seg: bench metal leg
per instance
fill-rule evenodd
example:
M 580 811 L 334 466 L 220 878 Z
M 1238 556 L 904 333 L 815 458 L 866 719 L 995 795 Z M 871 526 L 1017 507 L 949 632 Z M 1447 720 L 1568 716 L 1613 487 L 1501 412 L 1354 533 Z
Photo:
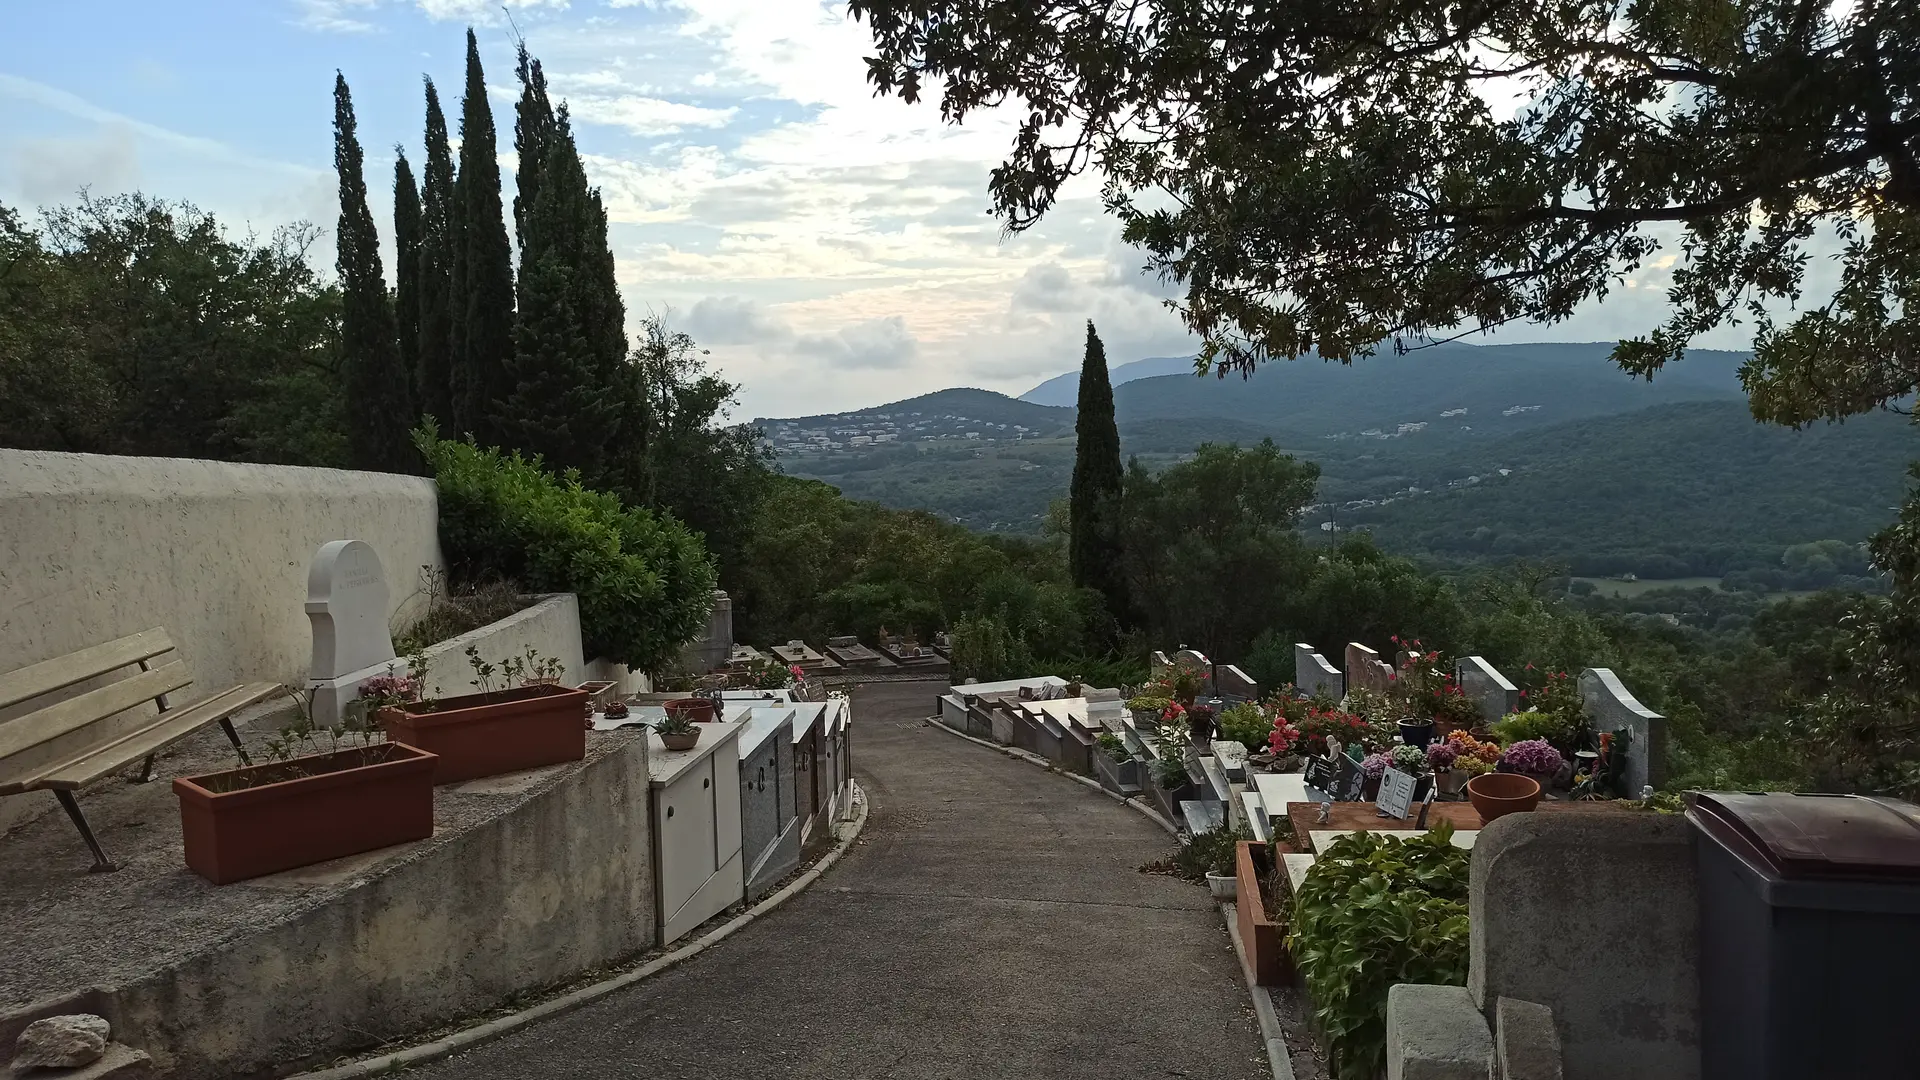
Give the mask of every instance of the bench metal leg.
M 152 771 L 155 760 L 155 755 L 150 754 L 145 757 L 140 771 L 133 782 L 137 784 L 144 784 L 150 782 L 152 778 Z
M 56 789 L 54 794 L 80 832 L 96 861 L 89 871 L 94 873 L 111 872 L 118 869 L 108 859 L 89 826 L 72 792 L 64 789 Z
M 219 722 L 222 729 L 234 748 L 240 760 L 244 766 L 250 766 L 252 763 L 230 718 L 223 717 Z

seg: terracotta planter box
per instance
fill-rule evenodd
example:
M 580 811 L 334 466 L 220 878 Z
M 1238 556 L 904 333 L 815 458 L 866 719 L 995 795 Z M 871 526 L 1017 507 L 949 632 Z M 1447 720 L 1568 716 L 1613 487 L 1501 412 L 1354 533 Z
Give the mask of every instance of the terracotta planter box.
M 585 752 L 585 691 L 550 685 L 532 685 L 508 690 L 438 699 L 431 711 L 423 703 L 382 709 L 377 716 L 389 739 L 439 756 L 433 782 L 442 784 L 583 759 Z
M 1266 874 L 1277 856 L 1271 846 L 1253 841 L 1241 841 L 1236 846 L 1236 921 L 1247 963 L 1257 985 L 1268 986 L 1291 985 L 1294 980 L 1294 968 L 1285 945 L 1283 928 L 1272 923 L 1266 915 L 1264 889 Z
M 174 780 L 173 789 L 179 801 L 187 866 L 218 885 L 431 837 L 433 833 L 433 781 L 436 764 L 434 755 L 407 745 L 387 743 Z

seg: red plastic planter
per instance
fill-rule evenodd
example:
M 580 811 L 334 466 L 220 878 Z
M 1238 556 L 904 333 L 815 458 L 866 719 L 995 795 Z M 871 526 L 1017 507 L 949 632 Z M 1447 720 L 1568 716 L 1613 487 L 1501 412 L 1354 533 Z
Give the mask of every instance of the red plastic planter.
M 442 784 L 583 759 L 586 750 L 585 726 L 581 723 L 588 692 L 551 685 L 531 685 L 509 690 L 439 699 L 431 705 L 415 704 L 380 709 L 377 717 L 390 740 L 435 754 L 440 761 L 433 782 Z
M 190 868 L 217 885 L 432 837 L 434 756 L 410 746 L 386 743 L 174 780 L 173 789 L 179 801 L 186 862 Z

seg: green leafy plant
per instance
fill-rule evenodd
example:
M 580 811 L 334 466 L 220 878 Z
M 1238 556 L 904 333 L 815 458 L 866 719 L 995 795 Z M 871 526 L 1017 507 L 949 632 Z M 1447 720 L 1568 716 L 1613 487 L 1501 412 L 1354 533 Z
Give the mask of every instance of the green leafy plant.
M 468 645 L 464 652 L 468 663 L 474 674 L 474 679 L 469 683 L 483 694 L 494 692 L 495 688 L 493 682 L 496 675 L 501 673 L 496 666 L 482 657 L 476 645 Z
M 582 487 L 576 476 L 554 477 L 536 461 L 441 438 L 429 427 L 416 432 L 416 443 L 433 469 L 438 490 L 441 544 L 452 572 L 462 580 L 512 579 L 533 592 L 574 592 L 578 597 L 586 653 L 647 671 L 658 671 L 704 628 L 712 605 L 717 572 L 700 538 L 669 516 L 623 506 L 616 497 Z
M 1264 709 L 1252 703 L 1242 703 L 1223 710 L 1218 719 L 1218 732 L 1222 739 L 1241 743 L 1251 752 L 1267 751 L 1269 738 L 1273 730 L 1273 722 Z
M 539 683 L 556 683 L 564 676 L 565 666 L 558 658 L 545 656 L 529 645 L 523 655 L 506 659 L 502 665 L 503 672 L 510 685 L 524 686 Z
M 1555 713 L 1530 710 L 1510 714 L 1490 727 L 1490 732 L 1503 748 L 1519 742 L 1540 739 L 1557 746 L 1564 746 L 1572 734 L 1572 730 L 1561 716 Z
M 1468 891 L 1470 853 L 1451 845 L 1452 827 L 1444 822 L 1431 831 L 1403 840 L 1378 831 L 1343 835 L 1317 858 L 1296 895 L 1289 946 L 1313 1003 L 1315 1021 L 1328 1045 L 1337 1080 L 1371 1080 L 1385 1068 L 1385 1006 L 1389 989 L 1399 983 L 1465 985 L 1469 952 Z
M 1207 874 L 1232 875 L 1235 871 L 1236 843 L 1252 838 L 1236 825 L 1224 825 L 1193 835 L 1180 849 L 1174 860 L 1184 876 L 1191 880 L 1203 880 Z
M 1132 760 L 1132 755 L 1125 741 L 1119 736 L 1111 732 L 1101 732 L 1096 738 L 1096 747 L 1117 764 L 1124 764 Z
M 1180 788 L 1190 781 L 1184 759 L 1189 743 L 1189 732 L 1182 724 L 1167 723 L 1159 726 L 1154 733 L 1155 750 L 1158 756 L 1155 766 L 1155 777 L 1160 786 L 1169 790 Z
M 1161 694 L 1144 692 L 1127 700 L 1126 706 L 1130 711 L 1149 712 L 1157 716 L 1164 711 L 1171 702 L 1171 698 Z
M 653 726 L 656 733 L 664 736 L 683 735 L 694 733 L 696 729 L 696 723 L 688 714 L 677 714 L 669 710 L 664 718 L 655 722 Z

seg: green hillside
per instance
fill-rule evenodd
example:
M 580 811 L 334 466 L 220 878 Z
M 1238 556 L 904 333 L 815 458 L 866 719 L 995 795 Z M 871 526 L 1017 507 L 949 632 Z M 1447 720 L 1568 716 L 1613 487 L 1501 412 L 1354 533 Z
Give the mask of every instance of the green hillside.
M 1799 433 L 1756 424 L 1738 401 L 1672 404 L 1503 434 L 1425 431 L 1391 439 L 1336 439 L 1278 435 L 1281 448 L 1322 465 L 1321 502 L 1307 528 L 1331 518 L 1340 528 L 1370 528 L 1388 549 L 1456 565 L 1521 556 L 1565 562 L 1587 575 L 1634 573 L 1642 577 L 1720 576 L 1731 571 L 1777 566 L 1786 547 L 1829 538 L 1855 545 L 1884 523 L 1901 495 L 1905 462 L 1920 454 L 1920 441 L 1903 418 L 1883 414 Z M 1058 437 L 1005 444 L 908 443 L 871 448 L 868 452 L 782 459 L 786 471 L 831 482 L 851 497 L 934 511 L 978 530 L 1036 532 L 1051 501 L 1065 495 L 1072 470 L 1072 439 Z M 1263 434 L 1257 426 L 1235 421 L 1199 422 L 1169 419 L 1122 424 L 1123 450 L 1157 468 L 1202 441 L 1252 443 Z

